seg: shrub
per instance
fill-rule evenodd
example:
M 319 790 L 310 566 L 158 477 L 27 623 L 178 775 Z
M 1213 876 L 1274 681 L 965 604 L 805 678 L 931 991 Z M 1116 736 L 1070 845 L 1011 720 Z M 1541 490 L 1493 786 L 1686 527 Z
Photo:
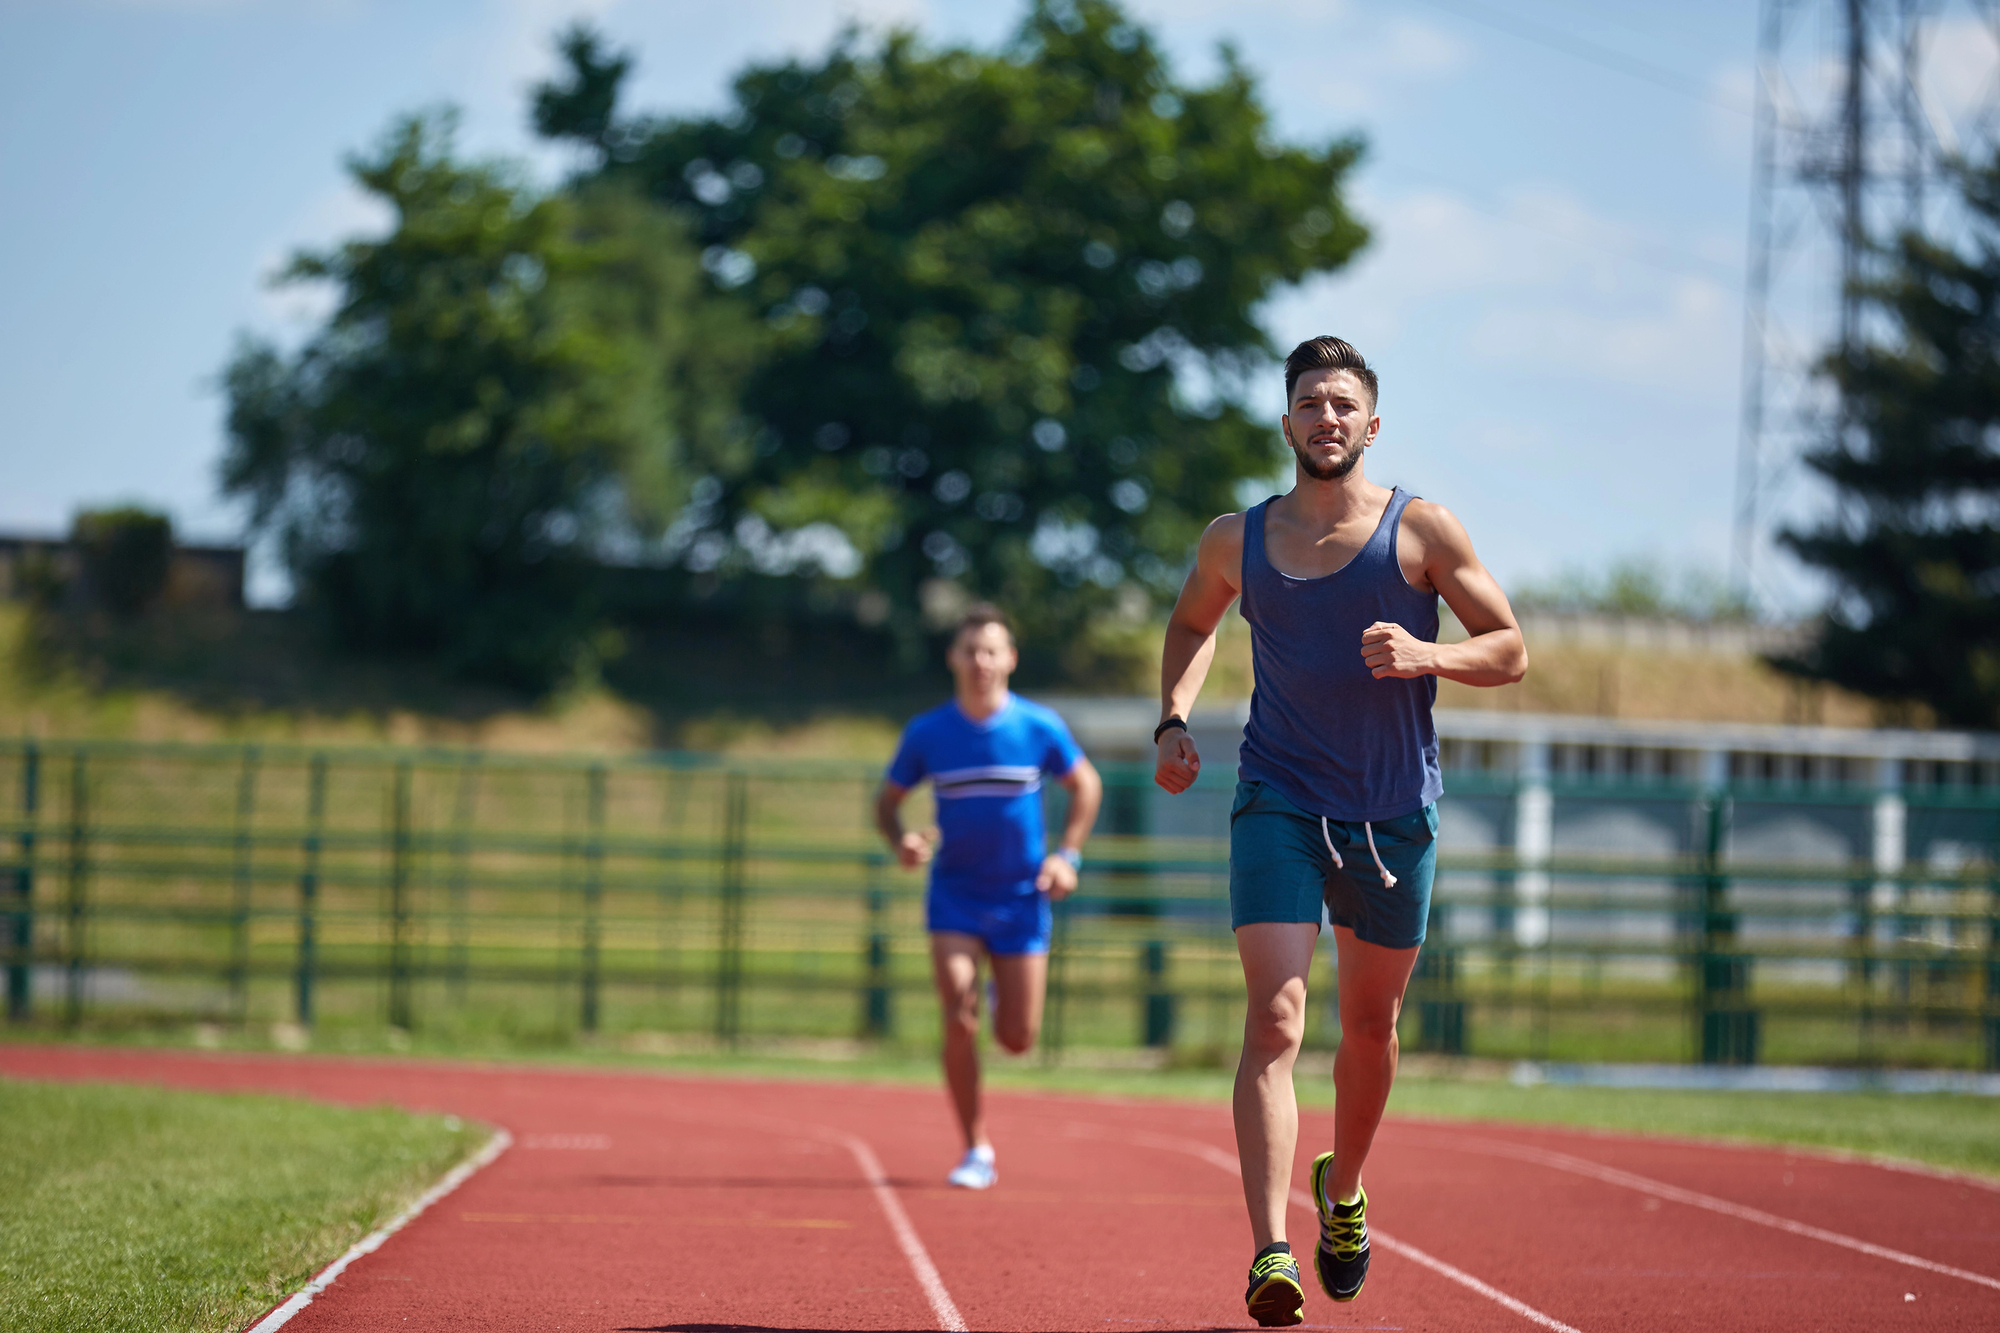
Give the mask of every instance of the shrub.
M 171 521 L 164 516 L 134 507 L 79 512 L 73 523 L 71 539 L 79 555 L 84 586 L 90 601 L 121 618 L 136 618 L 150 607 L 166 589 L 173 545 Z

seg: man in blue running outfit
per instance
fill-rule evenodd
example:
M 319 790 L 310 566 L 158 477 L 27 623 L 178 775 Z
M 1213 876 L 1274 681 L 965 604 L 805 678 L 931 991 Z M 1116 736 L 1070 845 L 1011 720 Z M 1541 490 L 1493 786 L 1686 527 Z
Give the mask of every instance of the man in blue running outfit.
M 983 1190 L 997 1182 L 995 1156 L 981 1110 L 977 1045 L 979 1022 L 978 960 L 983 951 L 989 957 L 995 998 L 994 1036 L 1011 1053 L 1027 1052 L 1037 1037 L 1043 1010 L 1052 919 L 1050 904 L 1076 888 L 1083 846 L 1101 804 L 1102 782 L 1056 713 L 1011 694 L 1007 682 L 1018 661 L 1012 632 L 998 609 L 982 603 L 962 617 L 947 658 L 955 683 L 955 698 L 909 723 L 877 797 L 877 825 L 905 868 L 932 863 L 926 910 L 944 1025 L 943 1068 L 967 1149 L 946 1180 L 953 1186 Z M 941 845 L 900 825 L 899 808 L 908 791 L 927 776 L 932 782 Z M 1058 848 L 1046 854 L 1041 791 L 1044 775 L 1055 779 L 1069 794 L 1067 818 Z
M 1231 814 L 1230 901 L 1249 1003 L 1232 1107 L 1255 1252 L 1246 1303 L 1260 1326 L 1301 1323 L 1304 1293 L 1285 1227 L 1298 1127 L 1292 1072 L 1303 1034 L 1307 978 L 1324 911 L 1335 939 L 1341 1039 L 1335 1062 L 1335 1144 L 1315 1159 L 1310 1180 L 1320 1226 L 1314 1268 L 1329 1298 L 1347 1302 L 1359 1295 L 1370 1257 L 1361 1173 L 1397 1068 L 1396 1019 L 1424 934 L 1433 874 L 1441 777 L 1432 714 L 1437 677 L 1488 687 L 1519 681 L 1527 669 L 1526 646 L 1504 593 L 1479 561 L 1461 524 L 1442 507 L 1368 481 L 1361 460 L 1380 432 L 1377 377 L 1354 347 L 1325 336 L 1300 344 L 1286 360 L 1287 411 L 1280 425 L 1297 461 L 1290 493 L 1215 520 L 1207 529 L 1166 631 L 1155 781 L 1172 794 L 1187 790 L 1201 766 L 1185 723 L 1212 660 L 1217 626 L 1234 600 L 1251 629 L 1255 685 Z M 1440 596 L 1467 631 L 1464 642 L 1437 644 Z

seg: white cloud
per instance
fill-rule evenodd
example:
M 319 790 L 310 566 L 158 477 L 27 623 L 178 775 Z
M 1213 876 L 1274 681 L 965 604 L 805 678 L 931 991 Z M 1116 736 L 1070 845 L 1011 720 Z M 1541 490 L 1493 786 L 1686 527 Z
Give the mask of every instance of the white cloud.
M 1453 33 L 1430 24 L 1399 18 L 1388 24 L 1383 62 L 1387 68 L 1403 73 L 1436 76 L 1457 73 L 1470 63 L 1472 53 L 1470 47 Z
M 1637 300 L 1598 305 L 1571 300 L 1543 300 L 1521 306 L 1490 304 L 1468 331 L 1467 348 L 1477 358 L 1502 365 L 1531 366 L 1553 379 L 1586 379 L 1637 386 L 1666 387 L 1694 382 L 1733 385 L 1735 378 L 1735 342 L 1741 307 L 1734 296 L 1708 280 L 1689 278 L 1672 282 L 1664 293 L 1646 293 Z
M 917 27 L 933 42 L 945 37 L 928 0 L 743 0 L 733 4 L 664 6 L 620 0 L 606 5 L 602 26 L 617 44 L 633 49 L 639 58 L 626 90 L 626 106 L 651 111 L 684 112 L 717 108 L 731 78 L 752 60 L 760 63 L 821 55 L 841 30 L 852 24 L 874 33 L 897 27 Z M 544 23 L 538 40 L 543 59 L 535 68 L 536 78 L 553 68 L 547 36 L 558 25 Z
M 1135 18 L 1151 27 L 1176 56 L 1178 74 L 1193 81 L 1213 77 L 1212 52 L 1218 42 L 1228 40 L 1263 78 L 1267 100 L 1292 132 L 1325 133 L 1329 117 L 1337 122 L 1393 104 L 1399 91 L 1427 88 L 1464 70 L 1472 61 L 1472 48 L 1442 27 L 1403 16 L 1384 17 L 1375 6 L 1359 6 L 1340 0 L 1134 0 L 1130 7 Z
M 1557 330 L 1579 330 L 1596 321 L 1611 340 L 1592 352 L 1592 367 L 1625 378 L 1641 373 L 1638 346 L 1652 344 L 1641 330 L 1657 324 L 1693 337 L 1697 325 L 1733 346 L 1736 293 L 1733 266 L 1719 260 L 1733 251 L 1727 237 L 1672 238 L 1600 214 L 1569 192 L 1539 185 L 1515 187 L 1496 202 L 1476 201 L 1459 191 L 1434 187 L 1387 199 L 1357 190 L 1356 209 L 1369 221 L 1377 240 L 1352 269 L 1279 296 L 1266 311 L 1267 326 L 1282 345 L 1338 326 L 1386 345 L 1419 331 L 1431 342 L 1486 325 L 1495 312 L 1534 312 L 1540 341 L 1558 343 Z
M 338 295 L 330 283 L 278 283 L 274 281 L 299 250 L 323 250 L 357 237 L 385 235 L 395 223 L 392 210 L 378 197 L 366 192 L 344 175 L 339 182 L 312 198 L 279 229 L 276 237 L 260 251 L 255 270 L 259 282 L 254 317 L 269 333 L 288 341 L 303 338 L 331 313 Z
M 1925 26 L 1922 83 L 1928 110 L 1933 119 L 1948 121 L 1947 134 L 1957 136 L 1970 133 L 1979 114 L 1993 99 L 1996 76 L 2000 76 L 2000 40 L 1984 20 L 1965 15 L 1950 15 Z

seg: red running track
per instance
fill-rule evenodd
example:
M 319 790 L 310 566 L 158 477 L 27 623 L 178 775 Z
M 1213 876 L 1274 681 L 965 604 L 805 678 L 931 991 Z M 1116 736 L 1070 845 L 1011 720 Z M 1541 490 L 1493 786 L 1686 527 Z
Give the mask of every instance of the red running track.
M 835 1333 L 948 1329 L 954 1314 L 971 1330 L 1191 1333 L 1247 1327 L 1239 1297 L 1249 1252 L 1227 1107 L 1003 1093 L 990 1097 L 1002 1182 L 987 1194 L 947 1191 L 941 1183 L 959 1148 L 940 1090 L 780 1083 L 428 1062 L 0 1046 L 0 1075 L 268 1092 L 457 1114 L 510 1129 L 515 1146 L 342 1276 L 285 1326 L 287 1333 L 339 1330 L 645 1330 L 651 1333 Z M 1364 1296 L 1340 1307 L 1309 1291 L 1307 1329 L 1449 1331 L 2000 1329 L 2000 1187 L 1971 1179 L 1793 1152 L 1510 1126 L 1390 1120 L 1368 1166 L 1377 1252 Z M 1330 1114 L 1303 1114 L 1301 1167 L 1332 1132 Z M 1312 1234 L 1309 1207 L 1292 1224 L 1302 1253 Z

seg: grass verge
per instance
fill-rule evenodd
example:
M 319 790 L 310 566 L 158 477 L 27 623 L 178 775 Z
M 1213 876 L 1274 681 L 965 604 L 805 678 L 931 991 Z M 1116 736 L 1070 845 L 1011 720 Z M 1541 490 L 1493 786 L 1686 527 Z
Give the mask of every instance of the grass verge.
M 1517 1086 L 1499 1077 L 1462 1077 L 1442 1070 L 1403 1074 L 1391 1094 L 1390 1115 L 1567 1126 L 1624 1133 L 1832 1149 L 1893 1158 L 2000 1179 L 2000 1099 L 1961 1094 L 1711 1092 L 1542 1085 Z M 994 1088 L 1036 1092 L 1063 1092 L 1123 1098 L 1189 1100 L 1227 1107 L 1234 1072 L 1214 1069 L 1140 1069 L 1038 1068 L 1032 1055 L 1020 1061 L 988 1061 L 988 1083 Z M 665 1067 L 718 1075 L 873 1079 L 933 1083 L 938 1077 L 932 1062 L 914 1057 L 835 1063 L 748 1057 L 676 1059 Z M 1316 1052 L 1302 1059 L 1295 1080 L 1301 1106 L 1330 1109 L 1334 1102 L 1329 1056 Z
M 1712 1092 L 1511 1084 L 1504 1062 L 1408 1057 L 1390 1100 L 1390 1114 L 1566 1126 L 1616 1132 L 1810 1147 L 1884 1156 L 2000 1179 L 2000 1098 L 1950 1094 Z M 313 1045 L 323 1053 L 492 1061 L 557 1068 L 613 1068 L 687 1076 L 937 1085 L 935 1053 L 921 1045 L 874 1046 L 856 1042 L 797 1042 L 732 1052 L 705 1050 L 665 1051 L 614 1037 L 519 1045 L 493 1039 L 469 1049 L 434 1036 L 356 1029 Z M 1228 1104 L 1234 1054 L 1205 1050 L 1200 1067 L 1105 1067 L 1134 1052 L 1078 1052 L 1051 1068 L 1038 1053 L 1017 1059 L 987 1052 L 987 1084 L 997 1089 Z M 66 1036 L 62 1029 L 32 1025 L 8 1032 L 11 1039 L 106 1045 L 267 1051 L 279 1049 L 266 1029 L 177 1025 L 138 1029 L 86 1029 Z M 1296 1085 L 1302 1106 L 1331 1107 L 1330 1053 L 1311 1049 L 1299 1061 Z
M 7 1200 L 0 1235 L 0 1327 L 15 1333 L 86 1329 L 120 1333 L 126 1330 L 218 1331 L 240 1329 L 401 1208 L 484 1140 L 485 1132 L 444 1117 L 411 1115 L 387 1108 L 352 1109 L 268 1096 L 226 1095 L 90 1084 L 54 1084 L 0 1079 L 0 1123 L 7 1126 L 6 1150 L 0 1153 L 0 1199 Z

